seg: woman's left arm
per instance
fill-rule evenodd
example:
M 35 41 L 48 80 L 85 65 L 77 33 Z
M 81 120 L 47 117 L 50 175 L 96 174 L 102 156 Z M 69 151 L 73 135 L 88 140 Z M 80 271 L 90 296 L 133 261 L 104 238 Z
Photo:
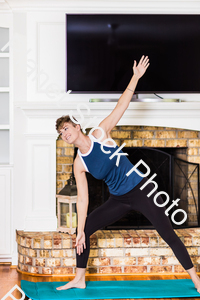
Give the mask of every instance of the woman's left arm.
M 118 101 L 116 106 L 112 112 L 98 125 L 102 127 L 107 136 L 108 136 L 110 132 L 116 125 L 121 118 L 125 111 L 128 107 L 136 87 L 139 79 L 143 76 L 147 69 L 149 65 L 149 61 L 148 56 L 142 56 L 137 66 L 136 65 L 136 61 L 134 61 L 133 69 L 133 73 L 134 73 L 126 89 L 121 96 Z

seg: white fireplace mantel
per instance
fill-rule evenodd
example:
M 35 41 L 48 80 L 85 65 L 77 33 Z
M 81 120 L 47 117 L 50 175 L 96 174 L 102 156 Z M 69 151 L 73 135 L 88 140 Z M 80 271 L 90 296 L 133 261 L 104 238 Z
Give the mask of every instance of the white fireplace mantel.
M 136 125 L 157 126 L 177 128 L 192 130 L 200 130 L 200 102 L 182 102 L 178 103 L 174 102 L 155 102 L 150 103 L 144 102 L 131 102 L 127 110 L 122 118 L 117 125 Z M 88 101 L 67 101 L 63 103 L 18 103 L 16 107 L 24 111 L 28 119 L 30 133 L 34 133 L 38 126 L 35 126 L 35 121 L 39 122 L 42 121 L 43 125 L 43 131 L 51 134 L 55 134 L 55 120 L 59 117 L 63 115 L 69 114 L 70 110 L 73 110 L 74 116 L 80 120 L 80 116 L 77 109 L 80 104 L 80 108 L 84 116 L 84 125 L 92 118 L 96 116 L 96 120 L 93 121 L 89 127 L 98 125 L 100 121 L 108 115 L 113 110 L 116 105 L 116 102 L 101 102 L 91 103 Z M 53 126 L 46 128 L 44 119 L 49 119 L 53 121 Z M 86 105 L 89 109 L 89 114 L 87 114 L 87 110 L 82 104 Z M 45 123 L 49 125 L 49 122 Z M 41 134 L 41 127 L 40 132 Z

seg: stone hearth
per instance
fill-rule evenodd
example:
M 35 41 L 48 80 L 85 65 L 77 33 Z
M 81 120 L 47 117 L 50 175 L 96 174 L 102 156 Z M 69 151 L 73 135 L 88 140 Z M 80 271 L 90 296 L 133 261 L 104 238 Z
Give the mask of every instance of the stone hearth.
M 185 271 L 177 260 L 172 251 L 155 230 L 121 230 L 117 231 L 103 230 L 99 230 L 93 234 L 90 238 L 91 247 L 87 270 L 87 273 L 109 274 L 152 273 L 184 273 Z M 16 231 L 16 238 L 18 246 L 18 271 L 32 274 L 55 275 L 66 275 L 75 273 L 76 266 L 75 249 L 75 235 L 53 232 L 32 232 Z M 185 245 L 190 255 L 196 270 L 200 273 L 200 228 L 195 228 L 191 229 L 179 229 L 175 231 Z

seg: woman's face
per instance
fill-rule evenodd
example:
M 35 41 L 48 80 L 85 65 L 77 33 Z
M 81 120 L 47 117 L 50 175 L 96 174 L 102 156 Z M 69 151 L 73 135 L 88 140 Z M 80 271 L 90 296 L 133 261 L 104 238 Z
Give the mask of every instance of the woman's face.
M 79 130 L 79 125 L 76 125 L 75 127 L 70 123 L 66 123 L 68 122 L 64 123 L 62 129 L 60 129 L 60 133 L 62 140 L 68 143 L 69 144 L 73 144 L 76 139 L 77 139 Z

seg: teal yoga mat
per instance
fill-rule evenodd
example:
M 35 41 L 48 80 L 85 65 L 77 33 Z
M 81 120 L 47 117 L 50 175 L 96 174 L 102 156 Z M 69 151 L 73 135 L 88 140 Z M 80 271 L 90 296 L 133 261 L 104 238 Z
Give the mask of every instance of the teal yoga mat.
M 86 281 L 86 289 L 79 289 L 75 288 L 67 290 L 61 290 L 59 291 L 55 288 L 63 285 L 68 282 L 31 282 L 24 280 L 21 281 L 21 287 L 24 292 L 26 296 L 33 300 L 49 300 L 60 299 L 64 300 L 69 299 L 113 299 L 132 298 L 136 299 L 163 298 L 200 297 L 200 294 L 196 290 L 193 283 L 190 279 L 174 279 L 170 280 L 150 280 L 118 281 Z

